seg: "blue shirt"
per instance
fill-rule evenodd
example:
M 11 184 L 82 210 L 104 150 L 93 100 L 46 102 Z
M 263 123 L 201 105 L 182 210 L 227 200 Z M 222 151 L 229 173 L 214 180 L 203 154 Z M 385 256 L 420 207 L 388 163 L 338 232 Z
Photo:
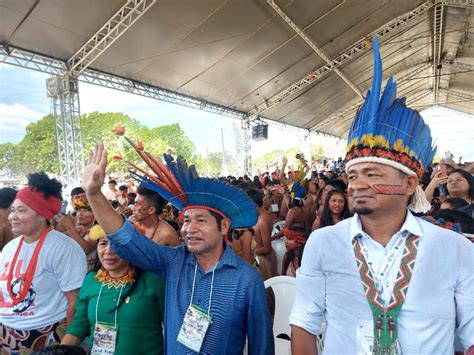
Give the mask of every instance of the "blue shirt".
M 223 255 L 215 267 L 215 271 L 211 305 L 212 322 L 209 327 L 201 348 L 201 354 L 242 354 L 247 335 L 249 354 L 274 354 L 274 344 L 272 326 L 263 282 L 259 273 L 244 261 L 235 255 L 229 247 L 225 246 Z M 156 272 L 165 279 L 165 354 L 196 354 L 176 341 L 186 312 L 190 304 L 194 274 L 197 262 L 194 256 L 185 246 L 173 247 L 161 246 L 140 234 L 127 220 L 117 232 L 108 237 L 113 249 L 118 255 L 145 270 Z M 208 309 L 213 267 L 206 273 L 197 265 L 193 304 L 204 310 Z

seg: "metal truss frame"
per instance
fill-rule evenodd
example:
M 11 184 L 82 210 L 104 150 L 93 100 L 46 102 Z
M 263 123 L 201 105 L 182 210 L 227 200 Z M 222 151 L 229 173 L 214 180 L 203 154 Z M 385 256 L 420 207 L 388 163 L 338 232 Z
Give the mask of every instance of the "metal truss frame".
M 155 4 L 157 0 L 128 0 L 82 47 L 68 60 L 68 66 L 70 73 L 76 76 L 80 74 L 101 55 L 122 35 Z
M 175 92 L 155 86 L 150 85 L 136 81 L 97 71 L 88 69 L 79 78 L 80 81 L 139 95 L 155 99 L 180 105 L 230 117 L 240 119 L 246 118 L 246 113 L 239 111 L 220 105 Z
M 416 93 L 412 95 L 407 97 L 407 101 L 409 101 L 411 105 L 412 104 L 432 94 L 434 92 L 430 89 L 426 89 L 428 90 L 421 91 Z
M 332 61 L 325 52 L 314 43 L 304 32 L 300 27 L 296 25 L 286 13 L 278 6 L 274 0 L 267 0 L 267 2 L 283 19 L 313 50 L 313 51 L 329 65 L 332 65 Z M 359 96 L 362 98 L 363 96 L 359 88 L 344 74 L 337 68 L 333 67 L 332 69 L 343 81 L 347 83 L 350 88 Z
M 470 100 L 474 101 L 474 95 L 472 95 L 465 93 L 453 90 L 441 89 L 440 90 L 440 91 L 448 95 L 451 95 L 461 99 Z
M 14 65 L 19 67 L 26 68 L 54 75 L 63 75 L 67 70 L 66 64 L 64 61 L 18 48 L 7 46 L 3 44 L 0 44 L 0 62 L 6 64 Z
M 222 115 L 233 118 L 242 119 L 246 119 L 247 113 L 240 111 L 221 105 L 216 104 L 155 86 L 124 78 L 110 74 L 90 69 L 86 69 L 78 78 L 79 81 L 109 88 L 172 103 L 187 107 L 203 110 L 208 112 Z M 58 59 L 35 53 L 19 48 L 0 45 L 0 61 L 5 64 L 13 65 L 49 74 L 62 76 L 67 73 L 67 69 L 66 62 Z
M 371 38 L 376 34 L 381 41 L 389 35 L 410 23 L 433 7 L 433 2 L 429 0 L 412 10 L 398 17 L 361 39 L 334 59 L 328 64 L 310 73 L 303 78 L 258 105 L 253 109 L 249 111 L 248 115 L 251 119 L 255 119 L 265 111 L 279 103 L 284 99 L 302 90 L 333 71 L 335 69 L 350 61 L 371 47 Z
M 439 103 L 439 93 L 442 67 L 441 62 L 441 56 L 443 44 L 443 27 L 445 8 L 444 4 L 440 1 L 435 3 L 433 14 L 434 17 L 433 22 L 433 38 L 432 42 L 433 46 L 432 50 L 433 56 L 432 60 L 433 70 L 434 74 L 432 88 L 433 86 L 434 102 L 436 107 Z
M 446 6 L 458 7 L 465 8 L 474 7 L 474 1 L 472 0 L 441 0 L 439 2 Z
M 474 71 L 474 65 L 463 63 L 457 62 L 459 61 L 454 60 L 453 62 L 443 62 L 443 68 L 455 71 L 457 70 L 464 71 Z
M 81 123 L 79 97 L 77 87 L 77 80 L 67 75 L 60 77 L 57 76 L 49 79 L 58 83 L 58 89 L 56 93 L 48 95 L 52 98 L 53 110 L 55 118 L 55 122 L 60 175 L 64 183 L 71 187 L 79 184 L 84 166 L 84 157 L 82 145 Z
M 357 99 L 357 101 L 342 111 L 336 113 L 319 122 L 314 126 L 309 129 L 312 132 L 318 132 L 318 129 L 328 123 L 338 118 L 341 118 L 355 112 L 362 104 L 364 100 Z M 396 81 L 399 86 L 403 83 L 415 76 L 421 73 L 431 67 L 431 63 L 426 62 L 411 70 L 402 76 L 396 79 Z

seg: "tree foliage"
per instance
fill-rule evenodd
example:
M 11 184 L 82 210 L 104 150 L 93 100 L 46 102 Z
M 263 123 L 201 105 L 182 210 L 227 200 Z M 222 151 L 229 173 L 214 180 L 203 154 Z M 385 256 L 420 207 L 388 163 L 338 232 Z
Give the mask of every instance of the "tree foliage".
M 140 141 L 144 142 L 146 150 L 159 157 L 169 146 L 173 148 L 177 154 L 181 154 L 187 159 L 192 160 L 195 148 L 192 142 L 178 124 L 159 127 L 151 129 L 141 124 L 138 120 L 134 119 L 123 113 L 105 113 L 93 112 L 81 116 L 82 126 L 82 138 L 85 156 L 90 148 L 98 141 L 103 141 L 109 153 L 108 169 L 110 173 L 125 173 L 128 169 L 127 161 L 141 162 L 136 153 L 122 138 L 111 133 L 113 128 L 120 125 L 125 127 L 127 137 L 136 142 Z M 37 121 L 27 126 L 24 138 L 18 144 L 6 143 L 0 145 L 0 168 L 1 174 L 7 177 L 23 177 L 29 173 L 37 171 L 43 171 L 58 174 L 59 166 L 56 138 L 55 121 L 53 115 L 48 115 Z M 120 156 L 122 160 L 116 160 Z

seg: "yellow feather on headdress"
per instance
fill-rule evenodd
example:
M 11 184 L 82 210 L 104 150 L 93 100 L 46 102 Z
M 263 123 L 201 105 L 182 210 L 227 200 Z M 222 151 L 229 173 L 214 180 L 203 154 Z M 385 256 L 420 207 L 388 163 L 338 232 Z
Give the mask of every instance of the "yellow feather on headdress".
M 388 149 L 389 147 L 389 145 L 387 140 L 385 137 L 381 135 L 378 135 L 374 137 L 374 147 L 378 147 Z
M 408 154 L 409 148 L 404 145 L 402 140 L 400 139 L 397 139 L 393 145 L 392 149 L 398 152 L 404 153 Z
M 360 142 L 363 146 L 366 146 L 373 147 L 374 139 L 373 134 L 365 134 L 361 137 Z
M 100 225 L 95 225 L 91 227 L 89 231 L 89 239 L 93 240 L 95 241 L 106 237 L 106 235 L 104 231 Z
M 348 144 L 347 149 L 346 151 L 348 152 L 354 147 L 358 144 L 358 140 L 359 139 L 355 138 Z

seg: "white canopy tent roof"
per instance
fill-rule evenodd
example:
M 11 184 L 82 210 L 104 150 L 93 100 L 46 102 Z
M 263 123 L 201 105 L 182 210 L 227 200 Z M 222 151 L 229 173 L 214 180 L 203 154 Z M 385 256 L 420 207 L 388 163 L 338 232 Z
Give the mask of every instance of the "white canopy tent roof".
M 141 85 L 166 89 L 168 93 L 179 93 L 198 100 L 196 106 L 208 104 L 230 109 L 237 117 L 264 118 L 301 128 L 341 137 L 346 135 L 357 108 L 371 83 L 372 67 L 371 39 L 376 32 L 380 37 L 385 79 L 392 74 L 399 84 L 399 96 L 406 96 L 408 105 L 420 110 L 437 105 L 472 114 L 474 110 L 472 90 L 474 63 L 474 52 L 472 0 L 435 1 L 411 0 L 382 1 L 376 0 L 162 0 L 0 0 L 0 28 L 1 58 L 6 62 L 19 65 L 14 55 L 33 53 L 58 60 L 48 62 L 48 68 L 37 66 L 38 70 L 51 71 L 56 64 L 58 73 L 71 68 L 83 80 L 101 85 L 120 86 L 120 80 L 130 80 L 127 89 L 133 92 Z M 120 9 L 125 14 L 124 6 L 144 5 L 142 15 L 128 23 L 114 19 Z M 107 32 L 119 31 L 122 25 L 123 33 L 112 40 L 100 43 Z M 107 78 L 107 84 L 97 78 L 102 75 Z

